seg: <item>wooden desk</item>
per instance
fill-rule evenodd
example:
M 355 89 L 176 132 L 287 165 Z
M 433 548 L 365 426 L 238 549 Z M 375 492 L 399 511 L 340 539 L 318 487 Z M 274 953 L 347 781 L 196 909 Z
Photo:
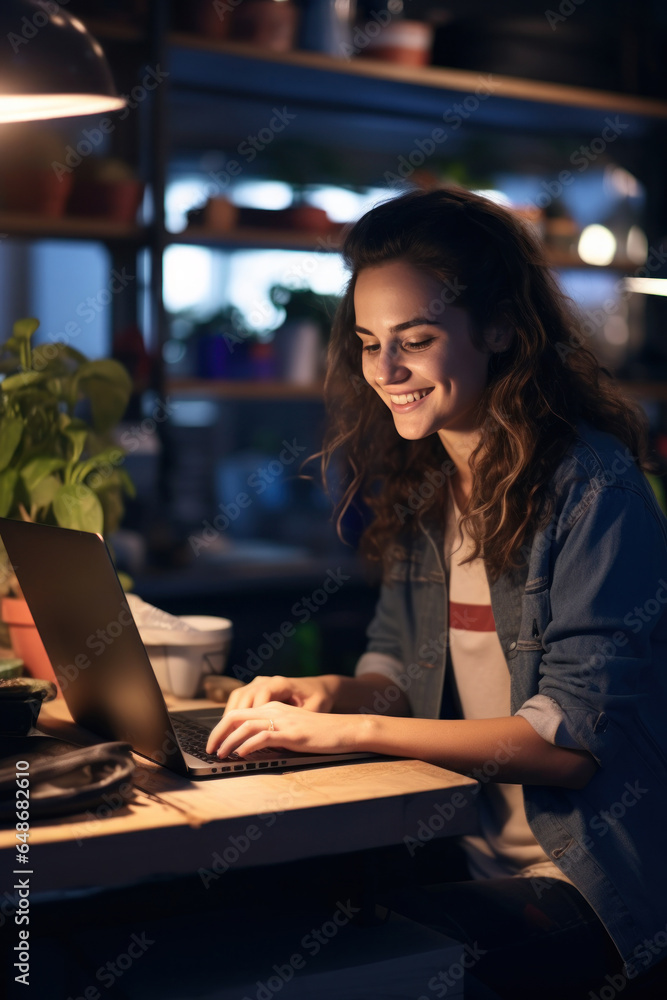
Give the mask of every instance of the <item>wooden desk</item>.
M 277 772 L 258 772 L 196 782 L 184 779 L 137 756 L 132 784 L 123 789 L 121 808 L 102 806 L 86 814 L 30 823 L 31 985 L 39 996 L 101 999 L 112 976 L 121 975 L 122 995 L 130 1000 L 184 1000 L 194 995 L 210 1000 L 267 999 L 284 986 L 290 1000 L 332 1000 L 424 995 L 432 978 L 451 968 L 463 975 L 462 945 L 395 912 L 383 919 L 375 913 L 374 860 L 384 847 L 408 858 L 403 839 L 454 836 L 474 829 L 476 781 L 416 760 L 371 760 Z M 0 914 L 0 926 L 8 923 L 6 969 L 11 970 L 18 931 L 12 921 L 18 902 L 12 896 L 15 831 L 0 830 L 0 852 L 5 892 Z M 53 735 L 85 744 L 86 734 L 73 725 L 62 698 L 43 706 L 38 728 Z M 145 942 L 148 957 L 133 959 L 132 942 Z M 179 708 L 211 706 L 200 701 L 170 703 Z M 462 997 L 463 981 L 460 977 L 447 995 Z M 393 883 L 397 871 L 389 860 L 389 877 Z
M 137 765 L 131 788 L 124 788 L 123 807 L 111 810 L 105 805 L 76 816 L 31 822 L 30 840 L 34 890 L 41 891 L 128 884 L 155 875 L 194 873 L 209 869 L 212 878 L 227 865 L 234 870 L 324 855 L 335 855 L 403 843 L 405 837 L 455 836 L 475 829 L 475 780 L 417 760 L 374 760 L 303 768 L 282 773 L 263 772 L 192 782 L 135 755 Z M 62 699 L 44 705 L 39 720 L 40 730 L 76 742 L 86 742 L 86 733 L 74 726 Z M 14 830 L 0 830 L 0 851 L 15 847 Z M 207 707 L 214 704 L 200 699 L 195 702 L 172 701 L 170 708 Z

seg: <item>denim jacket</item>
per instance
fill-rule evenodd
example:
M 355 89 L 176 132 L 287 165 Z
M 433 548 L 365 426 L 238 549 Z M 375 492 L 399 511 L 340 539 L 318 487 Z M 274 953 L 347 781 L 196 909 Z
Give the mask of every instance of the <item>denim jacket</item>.
M 667 955 L 667 861 L 664 854 L 667 817 L 667 522 L 648 483 L 618 439 L 582 423 L 577 437 L 552 478 L 553 513 L 550 522 L 523 548 L 523 566 L 490 584 L 492 610 L 511 679 L 511 714 L 522 714 L 546 740 L 557 745 L 587 749 L 600 767 L 583 789 L 531 784 L 523 786 L 525 809 L 532 832 L 546 854 L 575 884 L 601 919 L 623 958 L 627 977 L 634 977 Z M 438 718 L 447 661 L 447 602 L 443 555 L 443 526 L 420 522 L 421 532 L 403 547 L 383 585 L 374 619 L 368 629 L 369 645 L 357 666 L 357 673 L 382 670 L 407 696 L 415 717 Z

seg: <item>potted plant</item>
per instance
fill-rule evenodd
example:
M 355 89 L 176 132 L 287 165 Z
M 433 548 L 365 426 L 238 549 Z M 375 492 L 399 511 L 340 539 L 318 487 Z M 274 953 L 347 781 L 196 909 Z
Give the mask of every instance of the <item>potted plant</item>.
M 32 337 L 40 322 L 34 318 L 17 320 L 11 337 L 0 346 L 0 415 L 0 515 L 106 534 L 114 532 L 123 515 L 123 494 L 133 495 L 133 485 L 122 464 L 124 453 L 112 440 L 111 432 L 126 410 L 132 387 L 130 376 L 121 364 L 111 359 L 92 361 L 66 343 L 54 343 L 32 346 Z M 3 546 L 0 550 L 0 593 L 2 597 L 2 620 L 8 625 L 15 653 L 22 658 L 33 675 L 54 681 L 54 676 Z M 30 627 L 37 642 L 37 652 L 31 649 Z

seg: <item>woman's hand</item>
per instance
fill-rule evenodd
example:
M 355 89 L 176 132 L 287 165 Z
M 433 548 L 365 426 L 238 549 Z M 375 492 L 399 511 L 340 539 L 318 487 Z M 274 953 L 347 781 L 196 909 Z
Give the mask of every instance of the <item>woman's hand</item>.
M 243 709 L 263 706 L 270 702 L 283 702 L 289 705 L 307 709 L 312 712 L 326 713 L 332 710 L 334 702 L 333 682 L 337 679 L 329 676 L 309 677 L 287 677 L 276 675 L 255 677 L 249 684 L 235 689 L 230 693 L 225 711 L 225 718 L 232 709 Z
M 266 702 L 260 706 L 240 709 L 227 709 L 223 718 L 210 733 L 206 749 L 207 753 L 217 753 L 220 758 L 227 757 L 233 752 L 243 756 L 264 748 L 283 748 L 300 752 L 341 753 L 362 749 L 363 735 L 367 723 L 365 715 L 342 715 L 322 714 L 274 700 Z

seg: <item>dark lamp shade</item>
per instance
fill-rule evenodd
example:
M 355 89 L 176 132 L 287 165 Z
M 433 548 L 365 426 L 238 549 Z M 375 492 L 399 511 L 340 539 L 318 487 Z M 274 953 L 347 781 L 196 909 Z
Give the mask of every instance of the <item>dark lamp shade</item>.
M 2 0 L 0 7 L 0 36 L 3 42 L 0 52 L 0 123 L 45 119 L 92 114 L 118 110 L 126 105 L 125 98 L 118 97 L 103 49 L 80 22 L 55 3 L 45 2 L 41 4 L 32 0 Z

